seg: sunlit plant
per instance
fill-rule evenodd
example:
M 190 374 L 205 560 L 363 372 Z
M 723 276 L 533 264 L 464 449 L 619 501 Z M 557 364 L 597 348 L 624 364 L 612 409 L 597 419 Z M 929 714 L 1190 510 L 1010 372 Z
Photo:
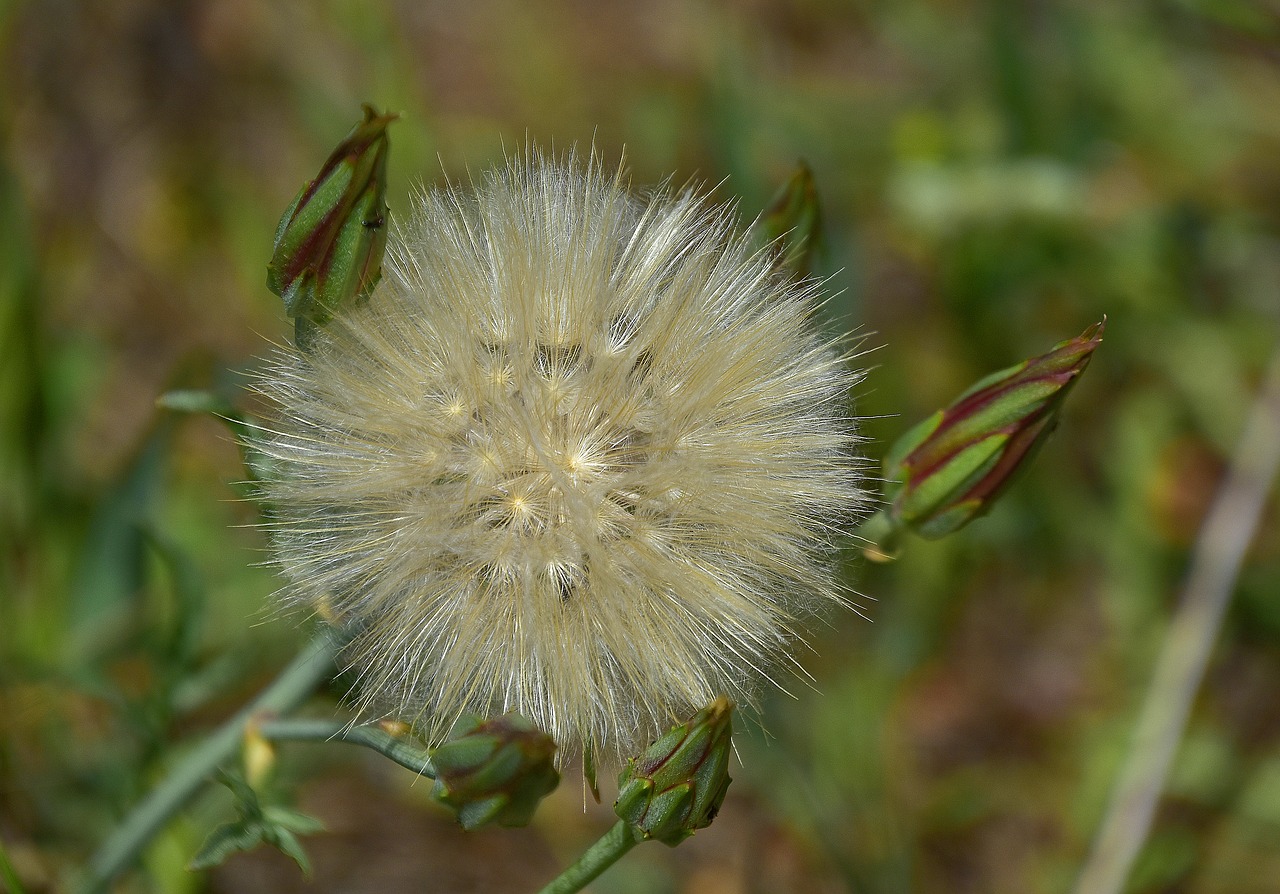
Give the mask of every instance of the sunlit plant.
M 295 834 L 313 826 L 283 806 L 259 803 L 253 782 L 274 759 L 274 742 L 342 740 L 368 746 L 436 781 L 434 792 L 466 828 L 526 823 L 568 760 L 580 758 L 593 791 L 597 766 L 620 770 L 615 827 L 545 890 L 576 891 L 634 845 L 651 839 L 675 846 L 714 820 L 728 789 L 733 711 L 799 668 L 795 649 L 811 621 L 852 602 L 833 571 L 836 550 L 855 541 L 880 552 L 907 530 L 939 537 L 983 514 L 1051 428 L 1061 401 L 1100 341 L 1100 326 L 1038 358 L 988 378 L 909 433 L 888 455 L 886 504 L 861 530 L 868 501 L 849 391 L 860 377 L 846 343 L 820 334 L 814 319 L 824 289 L 808 272 L 819 232 L 816 187 L 803 165 L 752 228 L 692 190 L 632 190 L 624 169 L 606 169 L 595 156 L 550 158 L 533 149 L 466 185 L 425 192 L 403 220 L 390 221 L 385 200 L 389 116 L 369 109 L 281 218 L 267 280 L 295 322 L 295 344 L 279 350 L 256 383 L 276 406 L 276 418 L 257 423 L 194 392 L 166 396 L 170 408 L 217 411 L 233 421 L 251 465 L 285 583 L 282 600 L 321 616 L 324 628 L 294 665 L 146 800 L 97 855 L 88 888 L 101 891 L 210 774 L 246 745 L 247 778 L 222 776 L 238 799 L 240 819 L 215 831 L 195 862 L 211 866 L 235 850 L 269 842 L 304 861 Z M 340 656 L 357 671 L 356 722 L 288 719 Z

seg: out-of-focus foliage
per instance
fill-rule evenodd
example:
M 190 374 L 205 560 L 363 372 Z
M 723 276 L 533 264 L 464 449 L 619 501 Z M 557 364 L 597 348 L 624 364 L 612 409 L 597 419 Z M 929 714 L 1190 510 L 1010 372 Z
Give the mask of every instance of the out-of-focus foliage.
M 252 850 L 263 845 L 275 847 L 295 862 L 304 873 L 310 874 L 310 861 L 297 836 L 317 833 L 323 829 L 323 824 L 314 818 L 279 805 L 263 805 L 257 792 L 246 780 L 234 774 L 219 770 L 219 781 L 233 793 L 238 817 L 234 822 L 223 824 L 214 829 L 191 861 L 190 869 L 205 869 L 220 865 L 233 853 Z
M 989 515 L 942 542 L 917 542 L 888 568 L 851 560 L 849 572 L 875 621 L 838 617 L 800 660 L 817 681 L 768 698 L 758 725 L 742 718 L 734 785 L 715 824 L 675 850 L 640 848 L 592 890 L 741 890 L 1055 892 L 1067 889 L 1098 820 L 1193 537 L 1280 324 L 1280 7 L 1272 0 L 839 3 L 835 0 L 596 3 L 587 0 L 264 4 L 248 0 L 9 2 L 0 12 L 0 842 L 28 892 L 63 890 L 92 847 L 163 768 L 168 750 L 224 718 L 300 645 L 302 619 L 276 617 L 255 512 L 233 485 L 246 477 L 234 444 L 215 421 L 155 409 L 166 389 L 209 388 L 258 416 L 240 373 L 289 334 L 280 303 L 262 285 L 277 219 L 365 102 L 399 113 L 387 195 L 393 220 L 415 185 L 468 176 L 525 144 L 594 146 L 610 165 L 625 153 L 636 184 L 700 179 L 753 216 L 805 158 L 822 200 L 825 249 L 813 272 L 830 277 L 829 328 L 861 331 L 875 367 L 858 399 L 870 456 L 984 374 L 1035 354 L 1108 314 L 1107 338 L 1034 465 Z M 1280 870 L 1280 536 L 1273 509 L 1255 544 L 1133 892 L 1271 892 Z M 301 799 L 331 830 L 309 839 L 318 891 L 360 878 L 387 894 L 423 883 L 528 891 L 604 829 L 610 811 L 582 813 L 581 792 L 562 784 L 526 831 L 456 837 L 424 787 L 364 759 L 316 766 L 319 750 L 285 751 L 281 772 L 310 777 Z M 215 795 L 162 835 L 126 890 L 197 891 L 185 864 L 232 807 Z M 297 871 L 257 854 L 233 857 L 210 877 L 213 891 L 296 891 Z

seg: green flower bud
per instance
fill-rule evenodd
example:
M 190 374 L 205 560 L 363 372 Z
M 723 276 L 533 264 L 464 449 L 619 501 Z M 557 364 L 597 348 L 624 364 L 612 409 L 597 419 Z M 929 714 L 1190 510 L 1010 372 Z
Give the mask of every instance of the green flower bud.
M 553 765 L 555 741 L 519 714 L 508 714 L 482 722 L 476 717 L 465 718 L 455 730 L 454 737 L 436 749 L 431 756 L 437 777 L 432 796 L 456 810 L 460 825 L 468 831 L 491 823 L 509 827 L 527 825 L 541 799 L 556 787 L 560 777 Z
M 643 838 L 653 838 L 673 846 L 712 822 L 722 803 L 731 780 L 727 771 L 732 729 L 731 725 L 732 703 L 723 696 L 685 723 L 675 727 L 654 743 L 640 756 L 631 760 L 619 777 L 619 796 L 614 806 L 616 814 L 627 823 Z
M 757 225 L 763 238 L 778 251 L 778 264 L 801 276 L 810 274 L 813 257 L 821 240 L 821 215 L 816 185 L 811 170 L 805 162 L 801 161 L 789 179 L 778 191 L 760 217 Z
M 897 442 L 885 459 L 886 497 L 890 502 L 887 518 L 894 530 L 909 529 L 928 539 L 945 537 L 986 512 L 1055 426 L 1063 400 L 1101 342 L 1106 318 L 1077 337 L 1060 343 L 1049 352 L 981 379 L 950 405 L 911 429 Z
M 366 104 L 363 120 L 334 150 L 315 179 L 306 184 L 280 220 L 267 276 L 267 288 L 283 299 L 287 314 L 295 320 L 295 338 L 300 347 L 308 344 L 313 327 L 325 324 L 347 301 L 368 296 L 380 276 L 387 235 L 386 172 L 389 143 L 386 127 L 398 117 L 394 114 L 380 115 Z

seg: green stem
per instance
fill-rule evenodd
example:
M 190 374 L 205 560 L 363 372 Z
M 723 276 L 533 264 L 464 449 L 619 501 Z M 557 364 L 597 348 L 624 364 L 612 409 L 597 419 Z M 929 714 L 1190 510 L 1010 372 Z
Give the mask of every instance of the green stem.
M 347 722 L 321 719 L 287 719 L 261 722 L 257 730 L 262 737 L 274 741 L 345 742 L 371 748 L 404 767 L 429 778 L 435 778 L 435 771 L 428 751 L 402 737 L 398 737 L 376 726 L 353 726 Z
M 215 768 L 232 757 L 241 746 L 246 725 L 253 716 L 264 713 L 287 713 L 302 704 L 321 682 L 332 676 L 334 659 L 342 645 L 342 637 L 326 627 L 320 631 L 294 660 L 255 700 L 226 722 L 180 761 L 164 781 L 139 803 L 100 848 L 89 865 L 87 878 L 81 890 L 85 894 L 97 894 L 106 890 L 114 878 L 130 866 L 149 842 L 206 784 Z
M 540 894 L 572 894 L 579 891 L 602 873 L 625 854 L 642 839 L 628 823 L 620 820 L 573 864 L 564 870 L 560 875 L 541 890 Z

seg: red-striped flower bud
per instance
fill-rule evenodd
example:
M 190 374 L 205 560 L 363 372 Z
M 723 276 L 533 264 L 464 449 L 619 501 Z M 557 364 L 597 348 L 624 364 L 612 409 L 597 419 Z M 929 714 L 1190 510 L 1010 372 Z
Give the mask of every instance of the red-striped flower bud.
M 910 430 L 895 444 L 885 460 L 889 522 L 895 530 L 908 529 L 928 539 L 948 535 L 986 512 L 1055 426 L 1061 404 L 1102 340 L 1105 319 L 1077 337 L 1060 343 L 1047 353 L 983 378 L 952 403 Z
M 631 826 L 640 837 L 657 839 L 673 847 L 712 822 L 722 803 L 731 780 L 727 771 L 732 729 L 732 703 L 722 696 L 687 722 L 675 727 L 654 743 L 640 756 L 631 760 L 619 778 L 619 795 L 615 805 L 616 814 Z
M 386 127 L 398 117 L 394 114 L 381 115 L 366 104 L 364 120 L 337 146 L 315 179 L 306 184 L 280 221 L 267 276 L 268 289 L 283 299 L 287 314 L 295 320 L 295 339 L 300 346 L 307 345 L 312 328 L 327 322 L 340 307 L 354 299 L 367 297 L 380 276 L 387 235 L 386 172 L 389 143 Z

